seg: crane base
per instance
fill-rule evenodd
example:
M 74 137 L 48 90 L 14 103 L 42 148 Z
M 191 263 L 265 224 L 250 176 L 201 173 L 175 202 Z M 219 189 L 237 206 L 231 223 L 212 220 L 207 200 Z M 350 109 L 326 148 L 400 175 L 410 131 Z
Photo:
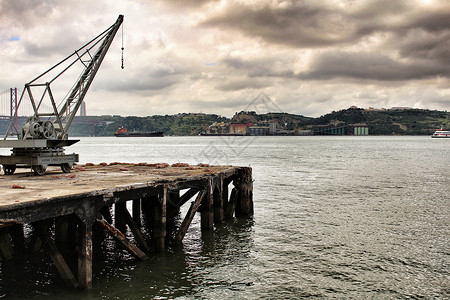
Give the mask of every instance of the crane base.
M 13 154 L 8 156 L 0 156 L 0 162 L 3 166 L 5 175 L 12 175 L 16 168 L 31 168 L 36 175 L 44 175 L 47 166 L 60 166 L 62 171 L 66 173 L 69 172 L 74 163 L 79 161 L 79 155 L 74 153 L 72 154 L 64 154 L 64 149 L 59 147 L 55 148 L 13 148 Z

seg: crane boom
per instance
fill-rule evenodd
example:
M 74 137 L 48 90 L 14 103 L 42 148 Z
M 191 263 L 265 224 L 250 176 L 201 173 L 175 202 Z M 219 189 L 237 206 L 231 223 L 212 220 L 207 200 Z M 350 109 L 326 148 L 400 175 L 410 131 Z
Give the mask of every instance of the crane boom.
M 84 72 L 70 93 L 69 97 L 60 110 L 58 114 L 59 118 L 62 118 L 73 104 L 73 109 L 71 110 L 61 133 L 66 134 L 82 102 L 109 48 L 117 32 L 123 21 L 123 15 L 120 15 L 115 24 L 111 26 L 111 28 L 106 35 L 101 45 L 92 59 L 89 63 Z
M 123 15 L 119 15 L 117 21 L 107 29 L 70 55 L 31 81 L 26 83 L 4 138 L 0 143 L 0 148 L 13 148 L 11 156 L 0 156 L 0 162 L 3 166 L 6 174 L 13 174 L 17 167 L 31 167 L 36 174 L 43 175 L 48 165 L 60 165 L 63 172 L 69 172 L 74 162 L 78 162 L 78 154 L 65 154 L 62 147 L 69 146 L 79 141 L 77 140 L 69 140 L 67 133 L 105 56 L 111 45 L 116 34 L 123 22 Z M 76 64 L 82 68 L 81 74 L 64 99 L 57 104 L 51 87 L 53 83 L 72 67 Z M 23 100 L 29 98 L 34 113 L 19 131 L 14 121 L 18 114 L 19 108 Z M 17 140 L 6 139 L 13 134 L 17 135 Z M 45 106 L 44 101 L 51 104 Z M 95 52 L 94 56 L 90 52 Z
M 19 132 L 12 120 L 4 137 L 5 141 L 8 136 L 16 134 L 19 139 L 67 139 L 67 133 L 74 118 L 113 40 L 124 19 L 123 15 L 119 15 L 117 21 L 107 29 L 93 39 L 49 69 L 35 78 L 31 82 L 26 83 L 18 103 L 15 113 L 16 116 L 24 98 L 30 99 L 34 114 Z M 69 92 L 67 97 L 58 105 L 53 97 L 52 84 L 67 71 L 77 63 L 81 63 L 83 67 L 81 74 Z M 43 101 L 46 100 L 50 103 L 52 112 L 43 112 L 44 108 Z M 54 72 L 59 68 L 63 68 L 49 79 L 45 77 Z M 36 94 L 40 92 L 41 96 L 37 98 Z M 95 51 L 93 57 L 90 51 Z M 47 117 L 47 121 L 42 120 Z

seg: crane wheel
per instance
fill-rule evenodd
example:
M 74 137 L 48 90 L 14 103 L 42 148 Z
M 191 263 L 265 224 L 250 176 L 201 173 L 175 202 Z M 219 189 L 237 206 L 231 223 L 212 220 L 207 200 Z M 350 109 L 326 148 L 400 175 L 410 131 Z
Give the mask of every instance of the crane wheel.
M 16 166 L 14 165 L 3 165 L 4 173 L 6 175 L 13 175 L 16 169 Z
M 36 175 L 40 175 L 40 176 L 44 174 L 46 170 L 46 166 L 40 165 L 36 165 L 32 166 L 33 173 Z
M 71 165 L 68 163 L 65 163 L 61 164 L 61 169 L 63 173 L 70 173 L 71 169 Z

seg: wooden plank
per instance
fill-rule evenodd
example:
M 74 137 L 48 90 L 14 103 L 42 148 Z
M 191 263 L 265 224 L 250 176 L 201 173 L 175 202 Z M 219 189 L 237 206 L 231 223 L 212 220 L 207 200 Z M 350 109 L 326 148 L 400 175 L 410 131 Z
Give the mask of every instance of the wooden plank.
M 192 202 L 190 207 L 181 225 L 176 234 L 176 240 L 178 241 L 182 241 L 198 209 L 203 199 L 206 194 L 206 190 L 201 190 L 203 191 L 200 191 L 196 199 Z
M 96 221 L 99 226 L 108 234 L 113 237 L 133 255 L 138 258 L 142 260 L 146 260 L 148 258 L 146 254 L 143 252 L 135 245 L 121 232 L 108 223 L 105 219 L 97 219 Z
M 56 267 L 64 282 L 69 286 L 76 288 L 79 286 L 78 282 L 61 254 L 51 239 L 47 231 L 47 226 L 42 224 L 41 222 L 37 222 L 33 224 L 35 229 L 36 233 L 41 241 L 43 241 L 44 247 L 47 251 L 50 257 L 53 261 Z
M 134 220 L 131 216 L 129 212 L 126 208 L 127 207 L 124 207 L 120 208 L 121 212 L 120 212 L 123 217 L 125 222 L 129 227 L 133 234 L 136 240 L 142 247 L 148 251 L 150 250 L 150 247 L 146 241 L 144 236 L 140 230 L 138 226 Z

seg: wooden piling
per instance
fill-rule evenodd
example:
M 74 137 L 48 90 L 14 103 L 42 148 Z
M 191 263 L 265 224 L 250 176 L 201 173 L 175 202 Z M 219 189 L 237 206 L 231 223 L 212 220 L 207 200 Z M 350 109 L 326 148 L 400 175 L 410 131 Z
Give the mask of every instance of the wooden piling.
M 201 214 L 201 229 L 204 230 L 212 230 L 214 227 L 214 216 L 213 195 L 213 187 L 214 189 L 213 183 L 211 177 L 208 181 L 207 189 L 206 190 L 206 194 L 203 198 L 200 208 Z
M 215 180 L 213 188 L 213 194 L 212 196 L 213 200 L 214 218 L 214 222 L 215 224 L 219 224 L 223 222 L 224 218 L 224 209 L 223 188 L 223 179 L 224 178 L 220 177 Z
M 160 192 L 158 197 L 154 204 L 153 219 L 155 245 L 156 247 L 156 251 L 160 252 L 165 250 L 166 226 L 166 212 L 167 194 L 167 190 L 168 192 L 167 186 L 164 186 Z
M 91 222 L 87 224 L 86 223 L 81 222 L 79 227 L 79 231 L 80 241 L 78 255 L 78 282 L 81 289 L 90 289 L 92 286 L 92 275 L 93 253 L 92 226 Z
M 253 215 L 253 184 L 251 170 L 246 169 L 242 169 L 237 177 L 234 181 L 234 184 L 237 190 L 238 198 L 237 196 L 236 211 L 236 216 L 249 216 Z

